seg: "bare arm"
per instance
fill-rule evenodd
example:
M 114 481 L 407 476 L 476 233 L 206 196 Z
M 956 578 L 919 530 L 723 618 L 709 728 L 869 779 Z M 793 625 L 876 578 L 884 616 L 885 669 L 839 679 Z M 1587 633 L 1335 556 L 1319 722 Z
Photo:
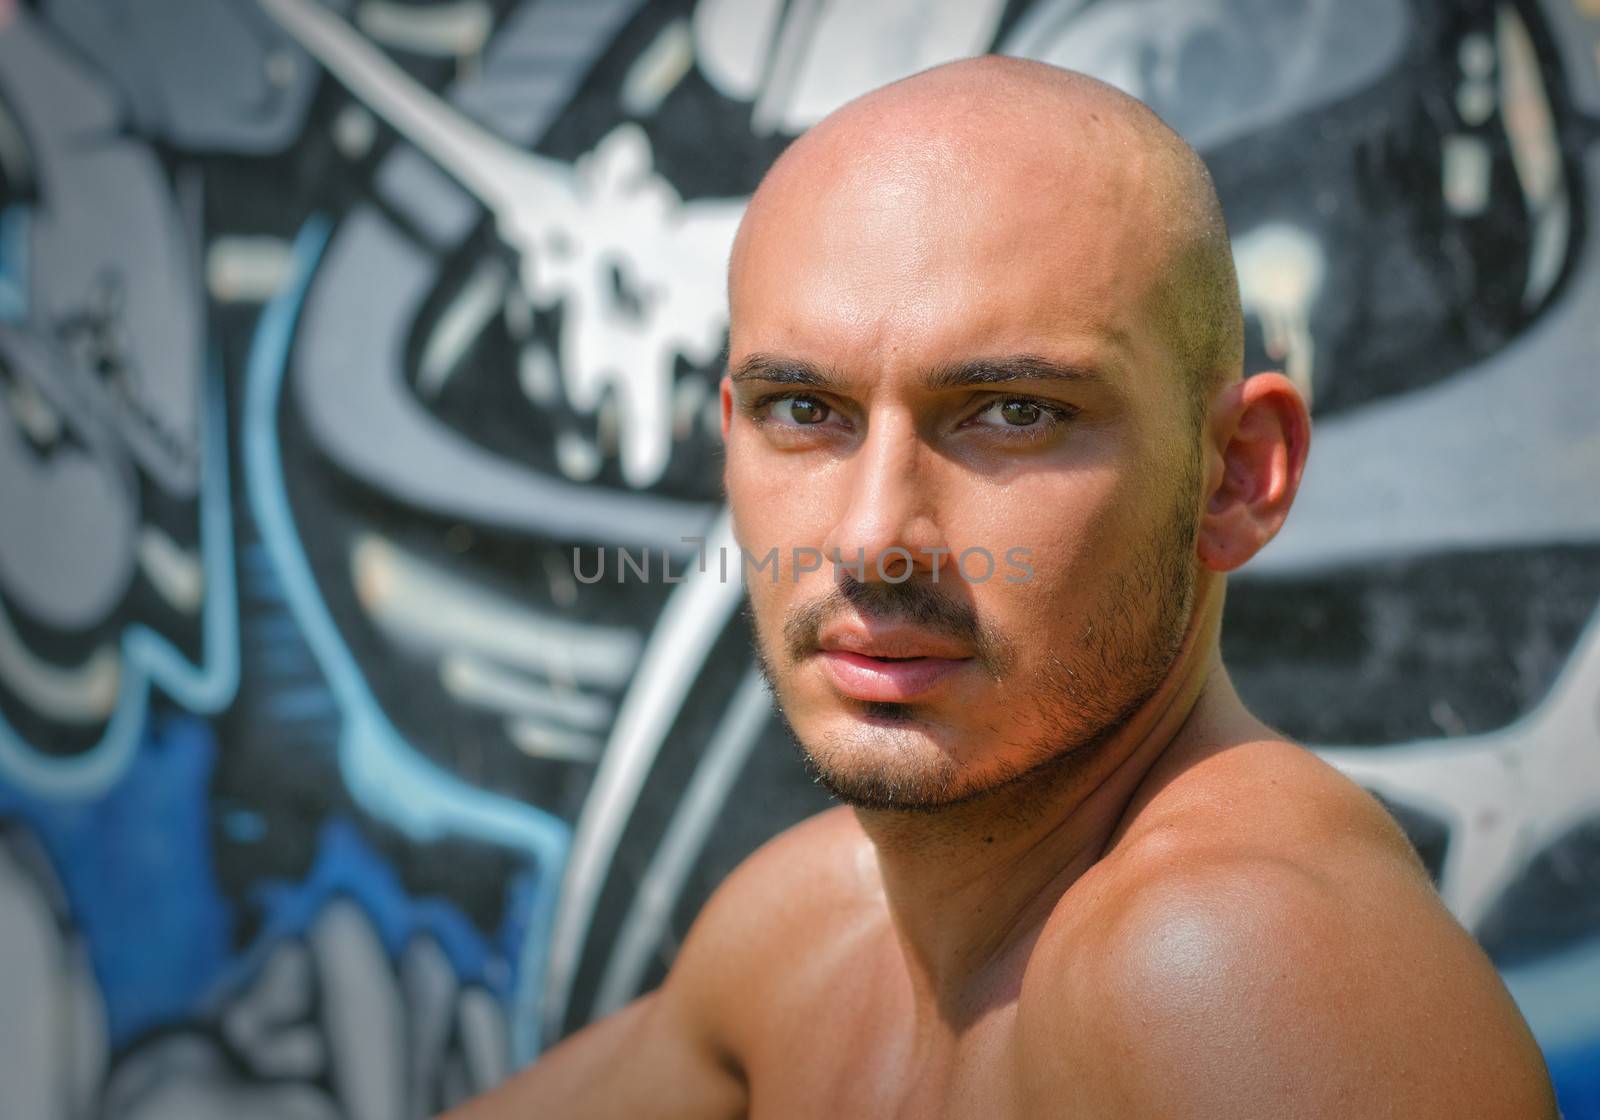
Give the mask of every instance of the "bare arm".
M 680 998 L 678 991 L 666 988 L 639 998 L 619 1012 L 572 1035 L 499 1088 L 450 1112 L 443 1120 L 503 1120 L 555 1116 L 576 1119 L 622 1117 L 734 1118 L 744 1115 L 745 1090 L 741 1078 L 706 1036 L 704 1025 L 694 1021 L 693 1000 Z
M 747 1093 L 733 1043 L 739 1028 L 730 1024 L 728 1009 L 736 998 L 738 978 L 751 967 L 743 930 L 760 916 L 760 852 L 736 870 L 714 894 L 695 921 L 662 987 L 568 1037 L 497 1089 L 449 1113 L 441 1120 L 519 1120 L 548 1117 L 576 1120 L 619 1117 L 709 1119 L 744 1116 Z
M 837 850 L 855 836 L 852 816 L 837 810 L 810 819 L 768 842 L 733 871 L 698 915 L 662 987 L 613 1015 L 576 1033 L 497 1090 L 449 1114 L 446 1120 L 521 1120 L 525 1118 L 678 1117 L 711 1120 L 744 1116 L 749 1100 L 743 1060 L 767 1023 L 763 1009 L 773 987 L 794 973 L 796 949 L 819 943 L 818 925 L 839 909 L 822 902 L 838 896 L 833 866 L 855 867 L 854 859 L 840 859 Z

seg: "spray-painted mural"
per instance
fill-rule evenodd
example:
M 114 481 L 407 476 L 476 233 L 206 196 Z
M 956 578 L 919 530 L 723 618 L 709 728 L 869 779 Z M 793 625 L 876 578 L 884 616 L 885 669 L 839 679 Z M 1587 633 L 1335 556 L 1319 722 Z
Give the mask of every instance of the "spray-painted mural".
M 1302 499 L 1284 535 L 1233 583 L 1225 652 L 1249 701 L 1382 795 L 1410 831 L 1448 902 L 1499 963 L 1547 1051 L 1568 1116 L 1600 1116 L 1600 270 L 1589 227 L 1600 197 L 1600 7 L 1591 0 L 973 0 L 969 1 L 688 0 L 0 0 L 0 1114 L 7 1118 L 421 1117 L 493 1083 L 556 1037 L 659 981 L 697 908 L 730 867 L 769 835 L 821 807 L 753 675 L 736 585 L 697 575 L 685 537 L 722 538 L 716 406 L 725 253 L 746 197 L 783 144 L 849 96 L 939 61 L 995 49 L 1087 70 L 1144 97 L 1208 157 L 1235 234 L 1254 368 L 1284 367 L 1313 399 L 1319 434 Z M 681 584 L 574 580 L 572 548 L 674 545 L 690 574 Z

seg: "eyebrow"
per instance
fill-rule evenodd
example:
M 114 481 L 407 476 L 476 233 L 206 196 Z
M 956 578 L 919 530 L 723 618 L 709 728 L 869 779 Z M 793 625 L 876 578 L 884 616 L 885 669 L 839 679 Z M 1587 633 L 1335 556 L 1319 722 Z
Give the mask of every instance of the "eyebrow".
M 804 360 L 757 352 L 748 356 L 730 371 L 730 379 L 735 383 L 746 381 L 761 381 L 775 384 L 801 386 L 843 393 L 847 387 L 846 379 L 833 372 Z
M 929 391 L 936 392 L 971 386 L 990 386 L 1021 382 L 1054 382 L 1081 385 L 1106 385 L 1107 378 L 1096 370 L 1035 355 L 1021 355 L 974 359 L 933 368 L 926 376 L 923 386 Z M 835 372 L 805 360 L 764 353 L 755 353 L 748 356 L 729 372 L 731 380 L 736 383 L 748 380 L 807 387 L 825 391 L 846 392 L 848 380 Z
M 1104 385 L 1108 382 L 1103 374 L 1091 368 L 1060 362 L 1035 355 L 1024 354 L 994 358 L 980 358 L 937 368 L 929 373 L 924 386 L 931 392 L 971 386 L 1002 385 L 1020 381 L 1053 382 L 1083 385 Z

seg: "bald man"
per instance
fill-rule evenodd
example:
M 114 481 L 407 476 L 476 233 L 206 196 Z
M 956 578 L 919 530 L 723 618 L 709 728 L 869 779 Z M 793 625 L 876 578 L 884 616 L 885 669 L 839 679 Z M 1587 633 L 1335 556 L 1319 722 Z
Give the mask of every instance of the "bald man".
M 845 804 L 771 841 L 728 878 L 699 917 L 662 988 L 574 1036 L 458 1117 L 1229 1117 L 1551 1118 L 1556 1110 L 1540 1051 L 1487 958 L 1443 907 L 1404 835 L 1369 795 L 1253 717 L 1235 694 L 1218 652 L 1226 576 L 1271 540 L 1289 512 L 1307 450 L 1308 414 L 1290 381 L 1274 373 L 1242 378 L 1242 324 L 1231 257 L 1215 192 L 1201 160 L 1143 105 L 1096 81 L 1037 63 L 986 57 L 928 71 L 849 103 L 795 143 L 769 172 L 749 206 L 730 261 L 730 369 L 721 389 L 728 497 L 740 546 L 778 564 L 747 579 L 760 662 L 815 776 Z

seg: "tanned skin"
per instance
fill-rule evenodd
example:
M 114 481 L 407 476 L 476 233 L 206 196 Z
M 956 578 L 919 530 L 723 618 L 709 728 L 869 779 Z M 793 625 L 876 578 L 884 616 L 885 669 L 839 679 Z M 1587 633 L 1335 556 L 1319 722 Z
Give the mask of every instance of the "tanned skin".
M 988 58 L 929 71 L 849 104 L 791 146 L 757 191 L 735 245 L 730 275 L 730 375 L 722 385 L 727 491 L 740 543 L 755 556 L 780 548 L 781 579 L 748 579 L 760 655 L 788 723 L 822 781 L 850 802 L 780 835 L 736 869 L 703 910 L 661 988 L 566 1040 L 499 1089 L 451 1114 L 456 1120 L 551 1117 L 890 1117 L 1551 1118 L 1556 1109 L 1540 1051 L 1488 959 L 1442 905 L 1406 838 L 1370 795 L 1250 715 L 1218 656 L 1225 577 L 1273 538 L 1290 510 L 1308 447 L 1308 413 L 1290 381 L 1274 373 L 1240 377 L 1235 287 L 1217 312 L 1170 296 L 1217 235 L 1214 194 L 1195 157 L 1137 102 L 1086 78 L 1034 63 Z M 955 557 L 969 548 L 1029 550 L 1030 580 L 960 572 Z M 798 571 L 787 558 L 800 546 L 867 567 Z M 889 658 L 915 658 L 938 669 L 931 684 Z M 1219 314 L 1225 329 L 1197 336 L 1189 327 Z

